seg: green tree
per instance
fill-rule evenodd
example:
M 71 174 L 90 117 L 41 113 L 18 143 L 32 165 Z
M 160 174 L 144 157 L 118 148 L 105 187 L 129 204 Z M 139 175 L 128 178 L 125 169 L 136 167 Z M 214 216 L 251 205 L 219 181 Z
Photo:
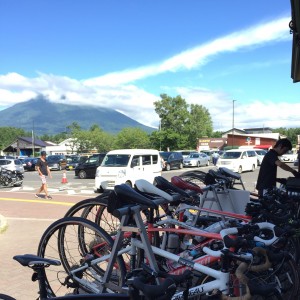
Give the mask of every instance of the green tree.
M 32 135 L 33 134 L 22 129 L 13 127 L 0 127 L 0 133 L 1 131 L 0 138 L 0 148 L 1 150 L 5 148 L 11 144 L 16 138 L 21 136 L 26 137 L 31 137 Z
M 151 144 L 150 141 L 148 134 L 146 132 L 139 128 L 133 128 L 129 127 L 131 128 L 125 128 L 123 129 L 116 135 L 114 144 L 114 148 L 117 149 L 134 149 L 145 148 L 149 148 Z
M 196 148 L 197 138 L 204 136 L 211 136 L 213 128 L 211 117 L 208 110 L 201 105 L 193 104 L 189 106 L 181 96 L 171 97 L 165 94 L 161 94 L 161 100 L 154 102 L 155 110 L 160 119 L 160 128 L 158 132 L 153 132 L 151 135 L 151 142 L 158 148 L 164 150 L 168 149 L 173 150 L 192 148 L 192 149 Z
M 197 143 L 198 138 L 208 136 L 206 137 L 211 137 L 213 132 L 213 125 L 210 114 L 208 110 L 208 109 L 201 105 L 195 104 L 191 104 L 190 109 L 190 115 L 188 127 L 188 148 L 194 148 Z
M 165 150 L 168 148 L 171 150 L 179 149 L 180 148 L 184 148 L 187 143 L 188 138 L 186 129 L 187 130 L 186 126 L 189 118 L 188 105 L 185 100 L 181 96 L 171 97 L 165 94 L 161 94 L 161 100 L 154 102 L 155 110 L 158 115 L 160 119 L 160 133 L 159 133 L 162 149 Z
M 113 147 L 114 141 L 114 136 L 110 134 L 105 132 L 96 124 L 95 124 L 90 127 L 91 139 L 91 143 L 92 147 L 97 149 L 97 152 L 106 152 L 110 151 Z

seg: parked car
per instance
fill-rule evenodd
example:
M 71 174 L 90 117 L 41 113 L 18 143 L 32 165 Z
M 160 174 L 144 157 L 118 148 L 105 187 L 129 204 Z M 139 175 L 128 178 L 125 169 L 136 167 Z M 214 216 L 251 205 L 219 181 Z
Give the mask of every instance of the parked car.
M 25 159 L 24 160 L 25 165 L 24 168 L 26 171 L 35 171 L 36 163 L 37 165 L 38 158 L 27 158 Z
M 65 168 L 67 160 L 65 155 L 49 155 L 48 157 L 47 155 L 47 160 L 48 166 L 50 170 L 61 170 Z
M 208 166 L 210 162 L 210 157 L 203 153 L 193 153 L 188 156 L 188 157 L 183 160 L 183 163 L 184 167 L 193 167 Z
M 24 168 L 22 162 L 18 159 L 0 159 L 0 167 L 2 167 L 8 170 L 13 171 L 18 171 L 22 173 L 24 173 Z
M 183 157 L 181 153 L 179 152 L 160 152 L 160 154 L 164 161 L 164 165 L 163 170 L 167 170 L 168 171 L 172 169 L 177 168 L 182 169 L 183 167 Z
M 251 149 L 251 150 L 234 149 L 232 150 L 228 150 L 218 159 L 217 163 L 217 167 L 225 167 L 234 172 L 242 173 L 244 171 L 253 171 L 256 169 L 257 165 L 257 156 L 255 151 Z
M 209 157 L 210 161 L 211 163 L 212 161 L 212 154 L 217 153 L 219 154 L 219 150 L 201 150 L 201 153 L 203 153 L 207 155 Z
M 284 162 L 295 162 L 297 159 L 297 155 L 298 157 L 297 153 L 295 153 L 291 150 L 289 151 L 285 154 L 284 154 L 278 158 L 280 159 L 280 160 Z
M 153 184 L 155 176 L 160 176 L 162 171 L 160 156 L 158 151 L 153 149 L 119 149 L 110 151 L 107 153 L 101 164 L 97 169 L 95 179 L 95 183 L 94 192 L 102 192 L 105 190 L 114 189 L 115 185 L 126 184 L 133 187 L 138 179 L 143 179 Z
M 67 170 L 71 170 L 75 169 L 78 165 L 86 160 L 86 158 L 85 157 L 77 156 L 67 156 L 67 161 L 65 169 Z
M 16 159 L 14 156 L 6 155 L 0 155 L 0 159 Z
M 178 150 L 174 152 L 178 152 L 182 154 L 183 158 L 184 159 L 190 156 L 190 154 L 195 153 L 199 153 L 195 150 Z
M 267 152 L 266 150 L 260 149 L 252 149 L 256 152 L 257 158 L 257 165 L 260 166 L 264 157 Z
M 104 157 L 105 157 L 106 153 L 101 153 L 99 154 L 95 154 L 86 159 L 83 163 L 81 163 L 75 167 L 75 176 L 77 176 L 82 179 L 89 178 L 95 178 L 97 168 L 99 167 L 102 162 Z

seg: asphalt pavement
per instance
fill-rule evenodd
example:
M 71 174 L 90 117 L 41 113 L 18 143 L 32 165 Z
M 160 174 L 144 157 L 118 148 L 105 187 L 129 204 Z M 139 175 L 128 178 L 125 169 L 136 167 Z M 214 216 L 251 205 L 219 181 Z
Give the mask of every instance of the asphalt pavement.
M 44 199 L 34 199 L 34 194 L 35 188 L 39 186 L 39 182 L 34 183 L 36 178 L 32 174 L 27 176 L 27 181 L 24 182 L 25 186 L 30 186 L 32 190 L 28 191 L 23 189 L 0 191 L 1 212 L 0 219 L 0 270 L 1 274 L 0 279 L 0 293 L 4 293 L 21 300 L 29 300 L 36 299 L 38 287 L 36 282 L 31 282 L 32 271 L 31 269 L 23 267 L 11 258 L 15 255 L 29 253 L 36 253 L 39 241 L 43 233 L 50 224 L 57 219 L 63 216 L 67 209 L 75 203 L 81 200 L 95 196 L 92 186 L 94 180 L 86 181 L 79 181 L 67 174 L 69 181 L 68 189 L 63 190 L 54 193 L 54 198 L 51 202 Z M 254 188 L 259 168 L 253 172 L 246 172 L 242 174 L 242 178 L 247 190 L 254 191 Z M 88 194 L 68 194 L 67 190 L 77 184 L 89 186 Z M 169 172 L 163 172 L 163 177 L 169 179 L 173 176 L 188 170 L 176 170 Z M 61 185 L 60 180 L 62 173 L 55 173 L 56 179 L 51 182 L 53 187 L 55 181 L 58 189 Z M 290 173 L 279 170 L 278 177 L 289 177 Z M 211 167 L 200 169 L 206 172 Z

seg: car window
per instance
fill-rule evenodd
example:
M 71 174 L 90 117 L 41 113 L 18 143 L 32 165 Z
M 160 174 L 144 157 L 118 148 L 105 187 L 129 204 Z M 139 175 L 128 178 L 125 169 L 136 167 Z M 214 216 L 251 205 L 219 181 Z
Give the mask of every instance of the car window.
M 158 160 L 158 155 L 152 155 L 152 158 L 153 164 L 157 164 Z
M 255 151 L 247 151 L 248 158 L 249 157 L 255 157 L 256 155 Z
M 225 159 L 236 159 L 240 158 L 241 154 L 241 152 L 226 152 L 224 153 L 222 158 Z
M 170 157 L 170 152 L 160 152 L 160 154 L 166 162 L 166 160 L 168 160 L 169 155 Z
M 151 155 L 142 155 L 142 164 L 145 165 L 151 165 Z
M 20 160 L 16 159 L 17 160 L 14 160 L 15 165 L 22 165 L 22 162 Z
M 86 162 L 86 164 L 94 164 L 99 162 L 99 157 L 97 156 L 93 156 L 89 158 Z
M 7 160 L 0 160 L 0 165 L 8 165 L 9 163 L 9 161 Z
M 109 154 L 111 155 L 106 155 L 102 162 L 101 166 L 118 167 L 123 167 L 127 166 L 131 155 L 127 154 Z

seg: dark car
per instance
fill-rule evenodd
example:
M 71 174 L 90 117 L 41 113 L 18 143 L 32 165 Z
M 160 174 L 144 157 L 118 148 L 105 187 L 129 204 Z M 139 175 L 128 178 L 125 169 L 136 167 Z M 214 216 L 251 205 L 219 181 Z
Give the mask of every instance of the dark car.
M 82 179 L 89 178 L 95 178 L 96 171 L 97 167 L 101 164 L 104 157 L 105 157 L 106 153 L 102 153 L 98 154 L 95 154 L 86 159 L 85 162 L 81 163 L 77 166 L 75 168 L 75 176 L 77 176 Z
M 179 152 L 160 152 L 161 157 L 163 158 L 164 162 L 163 170 L 167 170 L 168 171 L 172 169 L 177 168 L 182 169 L 183 167 L 183 157 L 181 153 Z
M 64 155 L 49 155 L 47 158 L 47 160 L 48 166 L 50 170 L 61 170 L 65 168 L 67 161 L 66 156 Z
M 25 158 L 23 162 L 24 162 L 24 170 L 29 171 L 35 171 L 36 163 L 37 165 L 38 158 Z
M 82 157 L 77 155 L 73 155 L 71 156 L 67 156 L 67 161 L 65 169 L 68 170 L 74 170 L 79 164 L 84 162 L 86 159 L 86 157 Z

